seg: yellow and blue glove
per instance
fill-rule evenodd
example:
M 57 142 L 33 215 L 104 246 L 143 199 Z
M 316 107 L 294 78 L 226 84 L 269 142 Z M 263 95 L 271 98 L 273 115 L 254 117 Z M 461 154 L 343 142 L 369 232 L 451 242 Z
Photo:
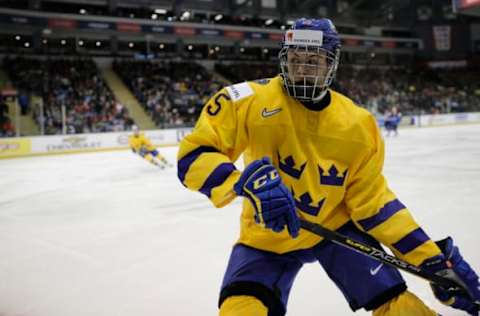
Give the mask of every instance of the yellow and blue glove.
M 257 223 L 264 224 L 266 228 L 273 230 L 275 232 L 282 232 L 286 226 L 289 233 L 293 238 L 297 237 L 299 232 L 300 226 L 299 220 L 295 210 L 295 203 L 291 193 L 288 189 L 282 182 L 277 170 L 270 162 L 269 158 L 265 157 L 254 161 L 245 168 L 239 180 L 234 186 L 234 190 L 237 195 L 247 197 L 252 204 L 255 210 L 255 219 Z
M 449 291 L 436 284 L 431 284 L 432 289 L 435 297 L 443 303 L 451 307 L 465 311 L 469 314 L 476 316 L 479 314 L 480 299 L 480 288 L 479 277 L 466 261 L 462 257 L 457 246 L 455 246 L 451 237 L 449 237 L 437 242 L 436 242 L 442 252 L 442 254 L 428 260 L 421 266 L 428 271 L 450 279 L 461 285 L 465 289 L 467 293 L 455 291 Z

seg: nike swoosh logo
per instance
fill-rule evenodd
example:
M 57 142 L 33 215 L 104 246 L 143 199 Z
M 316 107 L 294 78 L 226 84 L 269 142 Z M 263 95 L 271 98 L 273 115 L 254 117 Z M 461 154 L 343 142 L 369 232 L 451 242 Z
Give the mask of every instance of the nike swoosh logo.
M 377 274 L 382 267 L 383 265 L 383 263 L 382 263 L 374 269 L 370 269 L 370 274 L 373 276 Z
M 262 111 L 262 117 L 266 118 L 274 115 L 280 112 L 281 110 L 282 112 L 282 108 L 279 108 L 269 111 L 265 108 Z

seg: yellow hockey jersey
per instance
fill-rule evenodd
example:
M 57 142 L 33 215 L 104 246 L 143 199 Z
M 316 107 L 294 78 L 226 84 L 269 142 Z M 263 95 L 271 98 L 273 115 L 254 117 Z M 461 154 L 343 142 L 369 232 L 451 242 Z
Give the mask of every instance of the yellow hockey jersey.
M 285 93 L 281 76 L 267 80 L 240 83 L 224 88 L 208 101 L 193 131 L 182 140 L 178 154 L 178 177 L 187 188 L 203 193 L 218 207 L 224 206 L 235 198 L 233 186 L 241 174 L 233 164 L 243 153 L 245 166 L 257 159 L 268 156 L 276 167 L 285 185 L 291 189 L 299 216 L 334 230 L 351 221 L 358 227 L 392 249 L 397 256 L 415 265 L 422 263 L 425 259 L 439 254 L 440 250 L 418 225 L 408 210 L 389 189 L 382 173 L 384 158 L 384 144 L 375 119 L 369 112 L 356 105 L 348 98 L 330 89 L 331 103 L 321 111 L 312 111 Z M 254 222 L 254 210 L 248 199 L 244 199 L 239 242 L 259 249 L 280 253 L 312 247 L 322 239 L 303 229 L 295 240 L 290 237 L 286 229 L 278 234 Z
M 139 135 L 137 136 L 133 134 L 134 135 L 129 136 L 129 144 L 131 148 L 137 152 L 138 152 L 142 149 L 144 150 L 151 151 L 155 149 L 155 148 L 151 143 L 149 139 L 143 134 L 145 133 L 139 133 Z

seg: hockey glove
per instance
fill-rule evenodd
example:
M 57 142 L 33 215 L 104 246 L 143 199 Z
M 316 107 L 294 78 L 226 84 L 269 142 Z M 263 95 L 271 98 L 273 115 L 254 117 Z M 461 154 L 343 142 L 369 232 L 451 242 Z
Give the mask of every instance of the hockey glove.
M 237 195 L 247 197 L 252 204 L 255 210 L 255 221 L 265 225 L 265 227 L 276 232 L 282 232 L 286 224 L 289 233 L 293 238 L 297 237 L 300 228 L 300 224 L 295 209 L 294 200 L 290 192 L 282 182 L 277 170 L 270 162 L 269 158 L 265 157 L 263 159 L 254 161 L 245 168 L 239 180 L 234 186 L 234 190 Z
M 465 311 L 471 315 L 477 316 L 479 312 L 480 300 L 480 286 L 479 279 L 477 275 L 466 261 L 462 257 L 457 246 L 455 246 L 451 237 L 448 237 L 444 239 L 436 242 L 442 252 L 442 255 L 437 256 L 426 261 L 421 267 L 436 274 L 450 279 L 462 286 L 468 293 L 462 293 L 458 291 L 450 291 L 438 285 L 432 283 L 431 286 L 435 297 L 443 303 L 451 307 Z

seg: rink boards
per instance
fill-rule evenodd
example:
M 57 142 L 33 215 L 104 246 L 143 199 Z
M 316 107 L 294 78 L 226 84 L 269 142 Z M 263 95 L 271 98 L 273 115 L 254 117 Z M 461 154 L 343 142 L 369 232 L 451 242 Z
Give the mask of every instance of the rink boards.
M 88 152 L 119 150 L 128 149 L 128 137 L 132 132 L 115 132 L 113 133 L 81 134 L 69 135 L 36 136 L 32 137 L 4 138 L 0 139 L 0 158 L 10 158 L 19 157 L 58 154 Z M 145 135 L 150 139 L 155 146 L 160 147 L 177 145 L 186 133 L 190 132 L 191 128 L 180 128 L 178 129 L 150 130 L 145 131 Z
M 67 135 L 61 135 L 26 137 L 10 138 L 0 138 L 0 158 L 9 158 L 44 155 L 74 153 L 119 150 L 123 150 L 128 148 L 128 136 L 132 132 L 116 132 L 112 133 L 83 134 Z M 480 112 L 473 113 L 464 113 L 442 114 L 410 116 L 403 116 L 401 126 L 423 127 L 470 123 L 480 123 Z M 160 147 L 177 145 L 184 136 L 191 131 L 191 128 L 178 128 L 176 129 L 152 130 L 145 132 L 155 146 Z M 381 119 L 378 124 L 382 125 Z

